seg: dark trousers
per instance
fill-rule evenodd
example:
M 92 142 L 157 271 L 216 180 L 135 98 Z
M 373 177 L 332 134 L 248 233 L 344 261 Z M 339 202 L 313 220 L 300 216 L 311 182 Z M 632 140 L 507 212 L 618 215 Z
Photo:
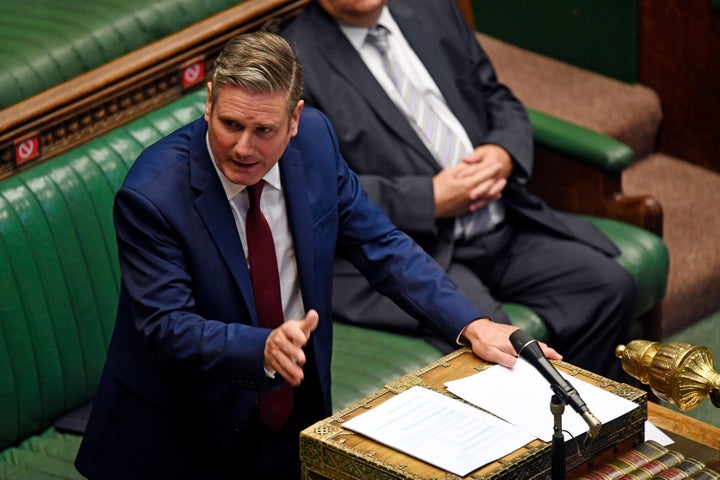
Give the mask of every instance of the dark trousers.
M 277 432 L 269 428 L 260 420 L 258 407 L 253 411 L 247 431 L 237 432 L 230 444 L 233 451 L 229 453 L 231 458 L 242 463 L 241 475 L 237 475 L 238 470 L 234 469 L 236 474 L 231 477 L 235 480 L 239 478 L 278 480 L 299 480 L 301 476 L 299 449 L 300 432 L 317 421 L 326 416 L 321 406 L 322 402 L 317 376 L 311 373 L 317 369 L 310 349 L 306 349 L 307 359 L 305 370 L 307 374 L 301 386 L 294 388 L 295 407 L 283 431 Z
M 500 308 L 500 303 L 516 303 L 529 307 L 544 320 L 551 332 L 550 344 L 563 355 L 565 361 L 615 380 L 623 380 L 621 364 L 614 354 L 615 347 L 629 340 L 635 305 L 637 287 L 631 274 L 613 259 L 586 245 L 529 227 L 510 223 L 496 232 L 456 246 L 454 261 L 448 272 L 454 280 L 496 322 L 509 323 L 508 317 Z
M 308 425 L 304 424 L 300 425 L 298 415 L 291 416 L 284 431 L 277 432 L 265 426 L 260 420 L 257 411 L 253 414 L 248 430 L 238 433 L 230 444 L 235 446 L 235 451 L 228 453 L 237 465 L 234 478 L 292 480 L 300 480 L 299 432 Z

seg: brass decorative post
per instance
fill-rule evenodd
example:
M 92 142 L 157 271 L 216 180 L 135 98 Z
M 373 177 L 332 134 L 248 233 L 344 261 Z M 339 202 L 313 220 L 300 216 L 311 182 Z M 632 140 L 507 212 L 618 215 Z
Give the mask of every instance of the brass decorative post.
M 662 400 L 673 403 L 682 410 L 694 409 L 704 398 L 709 396 L 716 407 L 720 408 L 720 373 L 714 370 L 714 361 L 712 353 L 705 346 L 695 346 L 681 342 L 673 342 L 666 344 L 644 340 L 634 340 L 625 345 L 619 345 L 615 350 L 616 357 L 621 359 L 623 368 L 627 373 L 650 387 L 655 395 Z

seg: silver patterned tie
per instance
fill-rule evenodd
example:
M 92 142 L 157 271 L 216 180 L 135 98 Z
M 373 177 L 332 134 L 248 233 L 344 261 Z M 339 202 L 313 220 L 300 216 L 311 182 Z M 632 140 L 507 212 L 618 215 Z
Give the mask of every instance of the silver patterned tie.
M 395 61 L 388 39 L 389 30 L 381 25 L 375 25 L 369 29 L 365 41 L 376 48 L 380 55 L 385 71 L 396 87 L 406 105 L 412 120 L 425 137 L 431 146 L 440 164 L 445 168 L 451 167 L 457 164 L 465 153 L 461 141 L 426 99 L 424 92 L 418 89 L 403 70 L 399 62 Z M 486 229 L 489 215 L 488 208 L 483 208 L 475 212 L 464 215 L 458 219 L 462 229 L 462 235 L 468 238 Z
M 425 93 L 417 88 L 403 70 L 400 64 L 392 58 L 393 53 L 389 47 L 388 36 L 389 32 L 383 25 L 377 25 L 369 29 L 366 40 L 369 44 L 374 46 L 380 54 L 384 68 L 400 94 L 406 105 L 413 121 L 432 147 L 440 163 L 445 167 L 456 165 L 465 153 L 461 141 L 453 131 L 436 112 L 425 97 Z

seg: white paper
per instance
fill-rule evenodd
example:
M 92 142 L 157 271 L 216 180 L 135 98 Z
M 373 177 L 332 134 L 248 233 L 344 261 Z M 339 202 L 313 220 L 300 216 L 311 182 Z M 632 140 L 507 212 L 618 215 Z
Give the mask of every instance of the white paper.
M 550 409 L 550 404 L 553 393 L 547 380 L 531 365 L 522 358 L 518 358 L 515 366 L 511 369 L 496 365 L 474 375 L 458 380 L 447 382 L 446 387 L 454 394 L 477 406 L 506 420 L 543 441 L 551 441 L 553 433 L 554 419 Z M 603 424 L 621 416 L 638 407 L 635 403 L 581 380 L 559 371 L 576 389 L 592 414 Z M 572 437 L 568 433 L 576 437 L 588 431 L 588 424 L 568 405 L 564 410 L 562 417 L 562 427 L 566 441 Z
M 447 471 L 463 477 L 475 470 L 520 448 L 534 440 L 532 436 L 506 422 L 463 402 L 422 387 L 415 386 L 372 409 L 344 423 L 344 427 Z
M 651 440 L 655 441 L 661 445 L 666 446 L 674 443 L 674 440 L 667 435 L 661 430 L 649 421 L 645 421 L 645 433 L 644 440 L 646 441 Z

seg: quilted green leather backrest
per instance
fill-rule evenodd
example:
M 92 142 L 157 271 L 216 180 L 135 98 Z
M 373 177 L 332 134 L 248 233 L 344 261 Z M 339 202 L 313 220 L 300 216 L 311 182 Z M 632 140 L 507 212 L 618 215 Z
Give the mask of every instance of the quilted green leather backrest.
M 130 165 L 145 147 L 203 113 L 205 92 L 198 91 L 52 160 L 0 182 L 0 450 L 48 427 L 60 415 L 89 401 L 96 390 L 113 326 L 119 288 L 119 273 L 112 213 L 114 194 L 120 186 Z
M 106 0 L 98 1 L 76 0 L 3 0 L 0 5 L 0 110 L 168 35 L 243 1 L 241 0 Z

